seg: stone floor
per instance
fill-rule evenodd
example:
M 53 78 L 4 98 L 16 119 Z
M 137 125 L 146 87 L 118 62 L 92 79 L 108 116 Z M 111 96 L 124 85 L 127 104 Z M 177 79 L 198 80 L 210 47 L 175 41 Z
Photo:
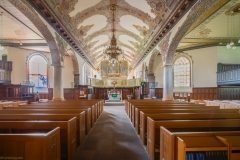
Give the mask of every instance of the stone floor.
M 104 107 L 104 111 L 99 118 L 92 129 L 90 133 L 87 137 L 83 144 L 77 152 L 73 160 L 148 160 L 150 159 L 136 132 L 135 131 L 124 109 L 124 103 L 105 103 Z

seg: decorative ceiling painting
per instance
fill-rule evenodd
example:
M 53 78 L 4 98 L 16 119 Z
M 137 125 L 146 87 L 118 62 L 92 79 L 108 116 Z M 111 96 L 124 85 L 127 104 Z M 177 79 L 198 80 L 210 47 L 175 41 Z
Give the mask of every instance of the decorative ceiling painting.
M 109 46 L 111 38 L 113 35 L 113 29 L 112 25 L 114 20 L 114 32 L 118 45 L 124 52 L 124 56 L 132 68 L 138 66 L 143 59 L 150 53 L 169 32 L 178 21 L 198 0 L 86 0 L 23 0 L 30 4 L 68 43 L 74 50 L 78 54 L 89 64 L 96 70 L 103 58 L 103 51 Z M 201 17 L 193 25 L 189 30 L 178 46 L 177 51 L 182 51 L 209 46 L 226 45 L 231 40 L 235 42 L 240 38 L 240 13 L 240 0 L 221 0 Z M 36 28 L 25 16 L 6 0 L 1 0 L 0 9 L 3 13 L 4 33 L 1 42 L 11 46 L 49 52 L 47 44 L 40 32 Z M 109 7 L 112 3 L 117 6 L 115 19 L 112 15 L 112 12 Z M 234 13 L 234 17 L 230 15 Z
M 86 1 L 78 0 L 50 0 L 52 1 L 42 0 L 37 1 L 31 0 L 27 0 L 38 9 L 37 10 L 41 9 L 40 5 L 49 10 L 49 13 L 55 15 L 65 28 L 65 30 L 70 31 L 71 35 L 69 35 L 79 47 L 85 56 L 94 67 L 97 67 L 103 58 L 103 52 L 110 43 L 112 35 L 112 22 L 115 21 L 115 36 L 117 39 L 117 44 L 123 51 L 125 57 L 130 64 L 136 61 L 141 56 L 145 46 L 147 45 L 161 27 L 159 24 L 163 23 L 168 17 L 171 12 L 179 3 L 181 1 L 187 2 L 187 0 L 138 0 L 136 4 L 136 0 L 90 0 Z M 113 4 L 117 5 L 116 16 L 113 20 L 112 13 L 109 7 Z
M 239 31 L 240 25 L 240 0 L 229 0 L 231 1 L 221 0 L 223 1 L 219 1 L 219 5 L 218 5 L 213 8 L 211 8 L 212 11 L 216 11 L 216 12 L 210 15 L 205 15 L 205 16 L 201 18 L 203 19 L 201 23 L 193 29 L 189 31 L 187 35 L 182 39 L 178 47 L 178 50 L 187 50 L 190 48 L 200 48 L 206 46 L 211 46 L 222 45 L 224 46 L 231 41 L 234 41 L 236 45 L 240 45 L 236 42 L 240 39 L 240 29 Z

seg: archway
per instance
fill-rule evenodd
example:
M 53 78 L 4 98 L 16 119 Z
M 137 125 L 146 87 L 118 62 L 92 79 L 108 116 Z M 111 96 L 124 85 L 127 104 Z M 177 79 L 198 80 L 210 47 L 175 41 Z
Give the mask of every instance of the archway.
M 74 51 L 72 49 L 68 49 L 70 50 L 67 50 L 67 52 L 71 58 L 72 60 L 73 68 L 74 80 L 74 84 L 75 88 L 79 83 L 79 79 L 80 81 L 79 76 L 80 78 L 79 66 L 77 58 Z
M 181 40 L 187 32 L 189 29 L 199 17 L 203 15 L 206 11 L 218 2 L 218 0 L 203 0 L 197 2 L 188 14 L 187 18 L 184 20 L 180 27 L 179 26 L 176 33 L 169 32 L 167 36 L 163 39 L 159 45 L 159 46 L 162 56 L 164 70 L 163 83 L 163 100 L 173 100 L 173 66 L 174 56 L 176 52 L 176 50 Z M 172 38 L 170 40 L 171 34 L 174 34 Z

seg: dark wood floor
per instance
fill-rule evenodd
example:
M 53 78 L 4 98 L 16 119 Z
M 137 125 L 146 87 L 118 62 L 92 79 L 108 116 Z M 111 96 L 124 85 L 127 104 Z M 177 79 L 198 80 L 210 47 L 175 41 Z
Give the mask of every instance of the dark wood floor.
M 105 103 L 104 107 L 104 111 L 101 115 L 89 134 L 83 144 L 77 152 L 76 157 L 75 155 L 74 160 L 148 160 L 150 159 L 147 153 L 138 136 L 129 120 L 125 111 L 124 110 L 124 103 Z

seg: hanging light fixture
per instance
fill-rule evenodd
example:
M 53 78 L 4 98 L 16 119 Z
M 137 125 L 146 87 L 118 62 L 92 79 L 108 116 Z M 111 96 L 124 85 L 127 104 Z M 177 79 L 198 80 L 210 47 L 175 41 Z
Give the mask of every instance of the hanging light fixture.
M 109 61 L 113 66 L 118 62 L 118 58 L 121 53 L 122 55 L 122 51 L 117 45 L 117 39 L 115 37 L 115 25 L 116 17 L 115 12 L 117 8 L 117 5 L 115 4 L 111 4 L 109 8 L 111 8 L 109 9 L 113 12 L 112 23 L 112 30 L 113 34 L 111 40 L 110 46 L 105 50 L 104 49 L 104 54 L 108 57 Z
M 240 8 L 236 8 L 235 6 L 235 8 L 230 10 L 226 12 L 227 17 L 228 15 L 227 20 L 227 32 L 228 36 L 227 34 L 228 37 L 234 37 L 235 35 L 235 26 L 234 21 L 235 23 L 234 19 L 235 15 L 239 15 L 239 27 L 237 28 L 240 28 L 240 14 L 238 14 L 240 10 Z M 232 39 L 232 38 L 229 40 L 231 41 L 227 43 L 226 48 L 229 49 L 235 49 L 237 48 L 233 40 Z M 239 43 L 240 43 L 240 39 L 236 42 Z M 231 18 L 230 20 L 228 19 Z M 239 7 L 238 5 L 237 7 Z
M 238 14 L 239 18 L 239 27 L 237 28 L 240 28 L 240 14 Z M 238 43 L 240 43 L 240 39 L 239 37 Z M 240 11 L 240 8 L 238 8 L 238 11 Z
M 1 27 L 0 40 L 3 40 L 3 12 L 0 13 L 1 19 Z M 4 50 L 4 48 L 0 43 L 0 50 Z
M 103 58 L 100 63 L 100 71 L 102 78 L 107 79 L 113 79 L 115 80 L 120 78 L 122 79 L 126 79 L 128 75 L 128 69 L 129 67 L 128 62 L 125 58 L 124 56 L 124 52 L 121 48 L 117 46 L 117 40 L 115 36 L 116 28 L 115 30 L 116 16 L 117 5 L 115 4 L 111 4 L 109 7 L 109 8 L 112 12 L 112 16 L 111 20 L 112 26 L 112 37 L 110 42 L 110 46 L 103 50 Z M 123 55 L 123 56 L 121 59 L 120 56 Z

